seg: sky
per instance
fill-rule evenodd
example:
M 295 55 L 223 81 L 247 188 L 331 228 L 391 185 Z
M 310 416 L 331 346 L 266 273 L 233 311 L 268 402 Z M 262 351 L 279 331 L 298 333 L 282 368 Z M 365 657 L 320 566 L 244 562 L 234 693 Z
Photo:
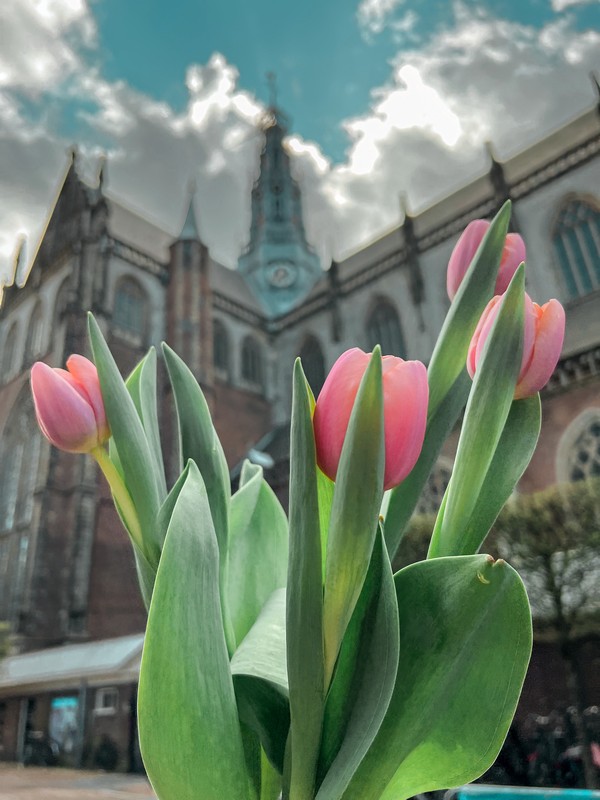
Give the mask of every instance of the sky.
M 216 259 L 233 268 L 248 236 L 250 187 L 256 176 L 261 139 L 260 122 L 270 96 L 266 73 L 277 74 L 277 101 L 292 121 L 287 143 L 303 193 L 307 233 L 325 264 L 359 248 L 401 221 L 400 197 L 413 213 L 487 169 L 484 143 L 491 141 L 500 160 L 512 155 L 598 102 L 588 73 L 600 70 L 600 0 L 305 0 L 301 4 L 274 0 L 64 0 L 0 0 L 0 276 L 10 273 L 17 241 L 27 235 L 27 262 L 32 256 L 67 163 L 67 150 L 76 144 L 80 173 L 92 184 L 105 158 L 107 192 L 175 235 L 183 223 L 191 182 L 196 186 L 196 207 L 201 234 Z

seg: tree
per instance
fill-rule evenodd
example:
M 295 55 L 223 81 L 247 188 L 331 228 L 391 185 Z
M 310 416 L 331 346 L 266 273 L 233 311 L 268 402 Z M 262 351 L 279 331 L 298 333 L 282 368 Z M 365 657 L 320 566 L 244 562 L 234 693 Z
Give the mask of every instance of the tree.
M 589 734 L 584 722 L 585 697 L 580 650 L 581 644 L 586 638 L 598 636 L 600 631 L 600 481 L 593 479 L 569 484 L 557 485 L 538 493 L 518 496 L 508 504 L 495 523 L 488 545 L 517 568 L 523 577 L 530 597 L 537 637 L 544 636 L 556 641 L 566 667 L 569 696 L 575 712 L 574 719 L 577 742 L 582 747 L 582 760 L 587 788 L 598 788 L 597 772 L 592 760 Z

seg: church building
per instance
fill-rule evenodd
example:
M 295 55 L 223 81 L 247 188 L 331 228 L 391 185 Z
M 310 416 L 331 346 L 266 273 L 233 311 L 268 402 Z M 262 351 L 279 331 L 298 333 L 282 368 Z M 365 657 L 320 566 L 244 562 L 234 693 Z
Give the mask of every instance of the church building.
M 189 365 L 206 393 L 234 480 L 244 457 L 257 461 L 285 504 L 293 358 L 300 355 L 316 395 L 336 357 L 353 345 L 367 350 L 380 343 L 384 352 L 427 363 L 449 306 L 446 290 L 446 264 L 456 240 L 470 219 L 491 217 L 508 197 L 513 201 L 512 226 L 527 242 L 527 291 L 539 304 L 558 297 L 567 310 L 567 328 L 563 356 L 543 395 L 543 426 L 539 446 L 519 489 L 528 493 L 556 483 L 600 475 L 600 105 L 593 106 L 524 150 L 500 163 L 489 146 L 489 170 L 414 215 L 407 208 L 401 224 L 341 261 L 323 265 L 305 235 L 301 190 L 286 143 L 289 122 L 281 109 L 272 105 L 265 116 L 258 176 L 252 188 L 249 240 L 234 270 L 215 262 L 202 240 L 192 197 L 176 237 L 109 196 L 101 173 L 97 185 L 91 186 L 79 176 L 76 153 L 72 156 L 25 282 L 5 285 L 0 310 L 0 615 L 12 632 L 13 653 L 0 670 L 0 758 L 22 757 L 27 727 L 44 727 L 57 699 L 76 698 L 74 713 L 82 730 L 93 723 L 96 740 L 110 720 L 125 714 L 124 734 L 110 733 L 124 752 L 132 746 L 130 724 L 145 614 L 138 590 L 130 544 L 119 523 L 108 490 L 92 459 L 58 452 L 38 432 L 29 391 L 29 369 L 36 359 L 61 367 L 71 352 L 88 353 L 85 311 L 92 310 L 124 375 L 150 347 L 166 340 Z M 451 453 L 439 459 L 421 502 L 421 510 L 437 508 L 450 474 Z M 161 372 L 165 455 L 173 453 L 170 397 Z M 69 672 L 61 653 L 79 666 Z M 73 760 L 81 764 L 83 740 Z

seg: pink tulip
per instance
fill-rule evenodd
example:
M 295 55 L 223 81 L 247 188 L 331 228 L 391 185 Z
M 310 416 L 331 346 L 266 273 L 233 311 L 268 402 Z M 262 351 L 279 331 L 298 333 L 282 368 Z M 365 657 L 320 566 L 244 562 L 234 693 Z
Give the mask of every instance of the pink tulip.
M 448 264 L 447 277 L 447 290 L 449 298 L 453 299 L 490 225 L 487 220 L 474 220 L 468 224 L 454 248 Z M 494 294 L 503 294 L 506 290 L 519 265 L 526 260 L 526 251 L 524 242 L 521 236 L 515 233 L 509 233 L 506 237 L 496 282 Z
M 553 298 L 541 307 L 525 293 L 523 355 L 515 393 L 515 400 L 533 395 L 542 389 L 551 377 L 561 353 L 565 330 L 565 313 L 561 304 Z M 487 305 L 480 319 L 470 344 L 467 359 L 467 367 L 469 374 L 473 378 L 488 335 L 499 312 L 501 297 L 496 295 Z
M 421 362 L 404 360 L 394 356 L 383 356 L 382 361 L 385 455 L 384 489 L 388 489 L 400 483 L 411 471 L 421 451 L 425 432 L 428 400 L 428 387 L 426 369 Z M 318 397 L 314 414 L 314 426 L 318 463 L 322 471 L 334 481 L 336 476 L 342 449 L 352 410 L 361 379 L 367 368 L 371 356 L 356 347 L 341 355 L 332 368 Z
M 31 368 L 31 386 L 38 423 L 46 438 L 59 449 L 75 453 L 88 453 L 103 443 L 111 436 L 106 416 L 96 366 L 86 358 L 80 355 L 72 355 L 67 361 L 67 370 L 52 368 L 42 362 L 36 362 Z

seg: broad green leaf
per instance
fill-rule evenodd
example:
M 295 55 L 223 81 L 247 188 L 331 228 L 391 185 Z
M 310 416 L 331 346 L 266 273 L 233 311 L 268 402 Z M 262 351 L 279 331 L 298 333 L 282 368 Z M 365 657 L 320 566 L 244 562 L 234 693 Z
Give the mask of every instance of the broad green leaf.
M 322 737 L 320 771 L 324 778 L 317 794 L 317 800 L 337 800 L 342 794 L 374 739 L 387 710 L 395 685 L 399 655 L 399 624 L 396 592 L 390 564 L 382 534 L 380 530 L 362 592 L 344 638 L 326 705 Z
M 222 447 L 214 427 L 206 400 L 194 376 L 182 359 L 163 342 L 163 352 L 176 404 L 179 432 L 180 453 L 183 465 L 191 458 L 197 465 L 206 487 L 220 551 L 223 555 L 227 551 L 228 521 L 228 510 L 231 491 L 229 473 Z
M 158 512 L 156 524 L 156 538 L 160 551 L 162 549 L 175 507 L 180 494 L 188 478 L 191 460 L 180 475 L 163 502 Z
M 285 589 L 278 589 L 270 597 L 255 623 L 232 657 L 231 666 L 240 718 L 259 736 L 262 746 L 279 773 L 283 771 L 284 750 L 290 723 L 286 661 L 285 612 Z
M 370 560 L 378 525 L 378 517 L 383 495 L 384 455 L 383 400 L 381 353 L 377 345 L 361 381 L 348 426 L 336 477 L 328 534 L 323 607 L 326 686 L 331 678 L 343 636 L 361 591 Z
M 286 606 L 287 654 L 291 724 L 289 749 L 286 753 L 284 775 L 284 798 L 291 800 L 304 800 L 313 796 L 324 704 L 323 643 L 322 614 L 322 566 L 315 445 L 311 414 L 310 396 L 300 361 L 296 360 L 294 371 L 290 450 L 289 557 Z
M 541 424 L 541 406 L 539 393 L 532 397 L 513 401 L 509 414 L 491 463 L 480 490 L 473 513 L 462 531 L 463 549 L 467 552 L 476 552 L 479 548 L 505 503 L 509 498 L 530 461 L 538 441 Z
M 248 780 L 227 649 L 222 625 L 218 578 L 218 548 L 205 486 L 196 465 L 190 461 L 188 475 L 174 508 L 159 565 L 149 614 L 141 665 L 138 702 L 141 750 L 149 777 L 160 800 L 223 800 L 227 798 L 248 799 Z
M 466 555 L 478 549 L 488 531 L 482 531 L 477 545 L 474 549 L 472 538 L 467 539 L 463 533 L 475 509 L 478 497 L 499 442 L 511 407 L 520 366 L 523 343 L 524 269 L 522 264 L 515 274 L 501 304 L 500 310 L 488 337 L 476 371 L 463 422 L 452 475 L 447 489 L 444 513 L 437 518 L 427 558 L 454 555 Z
M 466 403 L 471 387 L 471 379 L 464 367 L 453 384 L 428 420 L 422 451 L 412 471 L 400 485 L 391 490 L 385 513 L 384 529 L 387 547 L 392 563 L 397 552 L 407 525 L 418 503 L 419 499 L 444 443 L 453 429 Z
M 395 575 L 402 641 L 396 687 L 387 713 L 374 742 L 343 795 L 343 800 L 404 800 L 417 794 L 462 785 L 479 777 L 495 760 L 511 723 L 520 693 L 531 651 L 532 639 L 530 610 L 524 586 L 516 572 L 504 562 L 485 555 L 442 558 L 415 563 Z
M 242 470 L 242 487 L 232 496 L 230 510 L 230 533 L 227 574 L 228 607 L 236 644 L 240 643 L 255 622 L 266 601 L 275 589 L 285 586 L 287 573 L 288 537 L 287 518 L 276 496 L 264 479 L 262 468 L 247 463 Z
M 511 213 L 511 203 L 507 200 L 492 222 L 465 276 L 451 305 L 434 349 L 428 368 L 428 377 L 430 390 L 429 403 L 429 414 L 433 414 L 465 366 L 469 344 L 482 312 L 493 294 Z
M 149 563 L 146 558 L 141 552 L 134 542 L 132 543 L 135 557 L 136 571 L 141 594 L 147 611 L 149 609 L 156 575 L 156 571 Z
M 183 360 L 163 342 L 163 352 L 173 392 L 177 411 L 180 454 L 184 464 L 190 459 L 194 461 L 200 471 L 206 488 L 220 553 L 219 565 L 223 621 L 229 653 L 233 653 L 236 644 L 228 607 L 227 587 L 229 522 L 228 517 L 231 489 L 228 468 L 220 441 L 213 424 L 207 402 L 197 381 Z
M 125 382 L 127 388 L 131 395 L 141 420 L 153 457 L 154 468 L 160 497 L 164 498 L 167 492 L 164 465 L 159 428 L 159 419 L 157 401 L 157 391 L 156 368 L 157 361 L 155 348 L 151 347 L 146 355 L 136 366 Z
M 142 532 L 144 554 L 152 564 L 150 553 L 155 549 L 155 523 L 160 501 L 153 465 L 152 452 L 134 403 L 124 383 L 114 359 L 94 318 L 88 314 L 88 329 L 94 361 L 97 368 L 105 407 L 115 445 L 118 451 L 120 467 L 128 491 L 138 516 Z

